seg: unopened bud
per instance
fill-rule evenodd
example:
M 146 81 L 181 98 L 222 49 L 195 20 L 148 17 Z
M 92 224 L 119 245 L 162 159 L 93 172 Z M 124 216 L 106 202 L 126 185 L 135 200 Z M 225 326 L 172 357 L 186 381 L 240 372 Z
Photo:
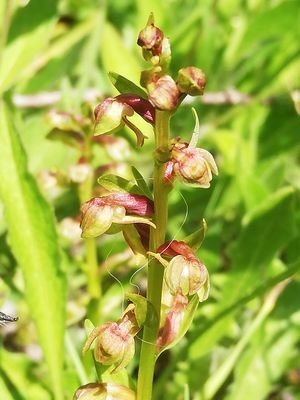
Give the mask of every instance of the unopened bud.
M 186 296 L 185 296 L 178 290 L 173 300 L 173 303 L 170 309 L 167 313 L 166 318 L 164 324 L 159 333 L 159 335 L 156 343 L 158 350 L 163 347 L 169 346 L 175 340 L 177 336 L 180 332 L 181 324 L 184 317 L 186 308 L 188 304 L 188 300 Z
M 192 66 L 180 69 L 178 73 L 178 78 L 177 83 L 179 90 L 183 93 L 193 96 L 202 95 L 204 91 L 206 83 L 206 78 L 204 72 L 200 69 Z
M 198 292 L 206 283 L 208 279 L 208 272 L 205 266 L 196 258 L 192 259 L 188 259 L 183 256 L 179 255 L 174 257 L 166 268 L 165 273 L 165 281 L 169 288 L 172 294 L 175 295 L 180 288 L 182 295 L 192 295 Z
M 124 386 L 118 384 L 112 383 L 100 383 L 102 384 L 94 383 L 89 383 L 78 388 L 74 395 L 73 400 L 121 400 L 119 399 L 126 400 L 135 400 L 136 398 L 135 393 L 130 389 Z
M 180 94 L 175 82 L 170 75 L 164 75 L 147 84 L 147 88 L 149 96 L 149 100 L 153 103 L 155 107 L 161 110 L 169 110 L 169 111 L 173 110 L 177 107 Z
M 159 28 L 154 25 L 154 20 L 153 15 L 151 13 L 146 26 L 140 33 L 137 42 L 139 46 L 141 46 L 143 50 L 143 56 L 146 61 L 150 61 L 154 65 L 161 66 L 163 71 L 166 72 L 170 62 L 171 58 L 171 52 L 169 40 L 168 38 L 165 38 L 163 32 Z
M 144 49 L 152 52 L 152 55 L 157 55 L 161 47 L 162 40 L 163 38 L 163 34 L 161 30 L 157 27 L 156 27 L 152 21 L 148 21 L 148 22 L 145 28 L 141 30 L 138 37 L 137 44 L 143 48 Z
M 97 199 L 92 199 L 91 201 L 84 203 L 81 207 L 82 218 L 81 221 L 82 237 L 86 238 L 99 236 L 105 232 L 109 229 L 113 221 L 113 209 L 110 205 L 106 205 L 98 202 Z M 125 215 L 125 209 L 124 212 Z

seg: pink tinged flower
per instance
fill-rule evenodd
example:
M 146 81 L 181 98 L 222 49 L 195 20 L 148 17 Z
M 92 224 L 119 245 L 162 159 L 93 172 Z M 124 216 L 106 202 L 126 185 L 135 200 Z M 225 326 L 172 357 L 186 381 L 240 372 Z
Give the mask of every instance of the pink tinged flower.
M 94 328 L 87 340 L 84 346 L 83 351 L 84 355 L 89 350 L 95 341 L 94 354 L 96 361 L 104 365 L 110 365 L 115 364 L 114 372 L 126 367 L 133 357 L 135 350 L 134 337 L 140 329 L 136 320 L 134 311 L 132 305 L 127 308 L 119 321 L 115 322 L 108 322 L 98 327 Z
M 110 97 L 105 100 L 95 108 L 94 112 L 95 120 L 95 135 L 109 134 L 114 132 L 125 125 L 123 118 L 126 116 L 132 116 L 134 112 L 132 108 L 126 104 L 120 102 L 115 98 Z
M 172 343 L 177 336 L 179 332 L 181 326 L 181 322 L 184 316 L 185 311 L 188 304 L 188 298 L 179 291 L 177 291 L 174 298 L 173 303 L 170 309 L 167 313 L 164 325 L 161 329 L 156 343 L 158 350 L 162 347 L 165 347 Z
M 209 274 L 204 264 L 199 260 L 198 260 L 193 251 L 184 241 L 173 241 L 169 241 L 160 246 L 157 251 L 163 256 L 167 256 L 172 257 L 171 261 L 168 264 L 165 269 L 164 279 L 172 295 L 176 295 L 179 290 L 184 296 L 189 295 L 198 294 L 200 301 L 203 301 L 207 299 L 209 291 Z
M 154 123 L 154 117 L 155 111 L 153 105 L 147 100 L 139 96 L 132 94 L 123 94 L 116 97 L 112 97 L 108 98 L 102 103 L 97 106 L 94 111 L 95 121 L 95 128 L 94 133 L 95 135 L 112 134 L 127 125 L 136 134 L 138 146 L 143 146 L 145 135 L 133 124 L 127 119 L 136 112 L 144 119 L 148 122 L 152 124 Z
M 115 372 L 127 366 L 133 357 L 135 349 L 134 342 L 134 337 L 129 333 L 127 328 L 121 323 L 109 322 L 94 329 L 88 339 L 84 347 L 83 352 L 84 353 L 89 350 L 93 342 L 96 341 L 94 352 L 95 360 L 104 365 L 110 365 L 115 364 Z
M 210 183 L 212 179 L 213 174 L 218 175 L 218 169 L 213 157 L 206 149 L 189 147 L 187 143 L 182 143 L 178 141 L 172 146 L 171 155 L 164 178 L 166 183 L 170 182 L 176 176 L 182 179 L 185 183 L 192 184 L 199 187 L 206 188 L 210 187 Z
M 130 389 L 122 385 L 117 384 L 107 382 L 109 383 L 89 383 L 85 385 L 80 386 L 76 391 L 72 400 L 121 400 L 119 399 L 126 400 L 135 400 L 136 396 L 134 392 Z
M 194 96 L 203 95 L 206 83 L 206 78 L 204 73 L 202 70 L 192 66 L 189 67 L 186 67 L 179 70 L 178 74 L 177 85 L 181 92 L 189 95 Z
M 131 193 L 115 193 L 110 195 L 98 198 L 94 198 L 85 203 L 81 207 L 81 220 L 82 238 L 96 237 L 104 233 L 114 224 L 130 224 L 139 223 L 151 225 L 152 227 L 156 226 L 146 217 L 150 217 L 153 213 L 153 204 L 151 200 L 144 196 L 129 194 Z

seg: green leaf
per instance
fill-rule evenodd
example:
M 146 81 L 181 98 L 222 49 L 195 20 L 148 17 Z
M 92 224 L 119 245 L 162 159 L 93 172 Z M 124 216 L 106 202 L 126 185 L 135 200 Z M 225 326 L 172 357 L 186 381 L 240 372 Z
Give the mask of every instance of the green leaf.
M 272 194 L 264 201 L 246 215 L 243 220 L 243 228 L 237 241 L 231 251 L 232 261 L 232 272 L 223 286 L 224 305 L 232 302 L 256 284 L 257 280 L 262 278 L 267 271 L 266 269 L 275 255 L 295 234 L 294 209 L 294 189 L 290 187 L 285 187 Z
M 144 325 L 150 326 L 155 326 L 158 322 L 158 318 L 155 310 L 153 305 L 144 297 L 140 295 L 132 293 L 130 293 L 125 296 L 135 305 L 135 314 L 138 324 L 139 327 L 142 327 Z
M 0 166 L 0 196 L 3 202 L 11 247 L 14 255 L 23 272 L 25 283 L 26 297 L 37 329 L 40 342 L 48 366 L 51 385 L 56 399 L 63 399 L 62 381 L 63 377 L 63 364 L 64 306 L 65 298 L 64 279 L 60 268 L 61 262 L 56 233 L 53 213 L 49 206 L 40 193 L 35 181 L 27 170 L 26 157 L 17 134 L 11 121 L 11 117 L 2 101 L 0 105 L 0 147 L 1 151 Z
M 134 53 L 127 50 L 121 37 L 119 33 L 111 23 L 106 23 L 103 31 L 101 51 L 102 60 L 106 71 L 108 73 L 111 71 L 118 75 L 125 76 L 134 82 L 139 82 L 140 76 L 141 66 L 139 60 L 135 57 Z
M 227 378 L 237 362 L 240 355 L 256 332 L 262 325 L 267 317 L 275 306 L 277 300 L 290 281 L 287 280 L 280 283 L 273 288 L 266 297 L 253 321 L 247 326 L 247 330 L 241 337 L 239 341 L 226 358 L 210 377 L 204 387 L 204 395 L 205 399 L 212 399 L 216 394 Z
M 139 171 L 133 166 L 131 167 L 133 175 L 136 181 L 137 185 L 143 193 L 146 196 L 150 199 L 153 200 L 153 197 L 151 192 L 145 180 Z
M 185 243 L 189 245 L 195 253 L 198 249 L 199 249 L 205 237 L 205 236 L 207 229 L 207 224 L 205 220 L 206 219 L 202 219 L 200 228 L 193 233 L 189 235 L 183 239 Z
M 0 92 L 7 90 L 14 82 L 23 71 L 39 54 L 47 45 L 55 25 L 57 0 L 49 1 L 44 2 L 42 8 L 40 0 L 31 0 L 27 6 L 18 9 L 12 19 L 8 37 L 8 42 L 3 52 L 0 68 Z
M 36 399 L 51 400 L 51 395 L 39 380 L 33 379 L 32 374 L 33 362 L 28 358 L 27 354 L 20 352 L 13 353 L 8 351 L 1 345 L 0 354 L 1 363 L 0 382 L 0 388 L 1 398 L 7 400 L 17 400 Z M 6 395 L 6 390 L 2 387 L 5 383 L 12 397 Z M 2 375 L 4 378 L 2 384 Z
M 109 72 L 108 74 L 109 78 L 112 83 L 120 93 L 128 93 L 135 94 L 142 97 L 146 99 L 148 98 L 147 93 L 141 88 L 131 81 L 121 75 L 118 74 L 113 72 Z
M 126 225 L 120 225 L 123 232 L 124 237 L 127 243 L 135 255 L 142 255 L 146 257 L 146 251 L 142 243 L 141 238 L 137 230 L 134 225 L 135 224 L 130 224 Z
M 98 180 L 98 182 L 102 187 L 111 192 L 124 192 L 133 194 L 144 195 L 142 191 L 137 185 L 130 181 L 122 177 L 110 174 L 109 174 L 101 176 Z
M 161 349 L 158 355 L 159 355 L 166 350 L 171 348 L 175 346 L 184 336 L 190 327 L 192 323 L 195 313 L 199 303 L 199 298 L 197 294 L 192 297 L 192 298 L 189 302 L 183 316 L 182 320 L 180 321 L 180 325 L 176 336 L 172 342 L 166 346 Z
M 219 318 L 213 318 L 211 323 L 200 337 L 196 339 L 190 348 L 190 354 L 192 358 L 197 358 L 211 350 L 217 341 L 227 333 L 231 323 L 233 313 L 235 306 L 239 304 L 243 298 L 252 292 L 253 288 L 257 288 L 257 283 L 268 276 L 268 267 L 271 261 L 276 255 L 277 251 L 287 244 L 293 236 L 295 232 L 294 211 L 294 189 L 287 187 L 278 191 L 268 198 L 245 216 L 242 231 L 232 251 L 232 271 L 226 276 L 226 280 L 222 285 L 222 293 L 219 299 Z

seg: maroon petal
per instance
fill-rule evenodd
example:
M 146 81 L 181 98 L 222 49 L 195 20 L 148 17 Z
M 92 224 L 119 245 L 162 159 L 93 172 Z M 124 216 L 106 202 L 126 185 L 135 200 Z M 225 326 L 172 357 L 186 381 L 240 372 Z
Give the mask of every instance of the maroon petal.
M 137 95 L 131 94 L 123 94 L 116 96 L 116 98 L 119 102 L 125 103 L 130 106 L 131 106 L 133 110 L 141 116 L 145 121 L 150 123 L 154 125 L 155 121 L 155 109 L 153 105 L 147 100 Z
M 181 255 L 185 257 L 188 261 L 193 260 L 196 258 L 194 253 L 190 247 L 184 242 L 183 241 L 171 240 L 173 241 L 168 241 L 166 242 L 157 249 L 157 252 L 164 256 L 166 256 L 173 257 L 177 255 Z
M 115 193 L 110 195 L 99 198 L 106 204 L 111 205 L 122 206 L 126 208 L 127 214 L 131 215 L 131 214 L 143 216 L 152 216 L 154 208 L 153 203 L 150 199 L 145 196 L 132 194 L 128 193 Z

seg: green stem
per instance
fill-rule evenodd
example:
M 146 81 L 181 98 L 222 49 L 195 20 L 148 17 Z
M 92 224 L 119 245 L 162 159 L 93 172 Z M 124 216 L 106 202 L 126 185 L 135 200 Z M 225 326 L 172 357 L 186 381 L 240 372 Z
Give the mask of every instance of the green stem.
M 148 268 L 148 281 L 147 298 L 153 305 L 158 316 L 158 323 L 152 326 L 145 326 L 144 329 L 141 351 L 137 391 L 137 400 L 151 400 L 154 370 L 156 359 L 156 348 L 155 343 L 158 335 L 161 304 L 162 289 L 164 269 L 162 265 L 155 259 L 149 259 Z M 169 127 L 170 113 L 156 110 L 155 137 L 155 150 L 156 158 L 154 168 L 153 190 L 154 194 L 154 216 L 153 220 L 156 225 L 156 229 L 151 229 L 150 238 L 150 251 L 155 252 L 160 245 L 164 243 L 168 217 L 168 195 L 169 189 L 163 182 L 165 164 L 160 161 L 168 158 Z
M 93 237 L 85 240 L 85 244 L 86 262 L 85 271 L 87 278 L 88 290 L 90 295 L 92 299 L 100 299 L 102 294 L 101 285 L 101 277 L 99 272 L 97 256 L 97 250 L 96 241 Z M 79 196 L 81 204 L 86 201 L 91 199 L 93 195 L 93 179 L 94 181 L 93 173 L 91 173 L 87 180 L 79 186 Z M 90 135 L 87 135 L 84 149 L 83 154 L 89 164 L 91 165 L 92 159 L 92 141 Z

